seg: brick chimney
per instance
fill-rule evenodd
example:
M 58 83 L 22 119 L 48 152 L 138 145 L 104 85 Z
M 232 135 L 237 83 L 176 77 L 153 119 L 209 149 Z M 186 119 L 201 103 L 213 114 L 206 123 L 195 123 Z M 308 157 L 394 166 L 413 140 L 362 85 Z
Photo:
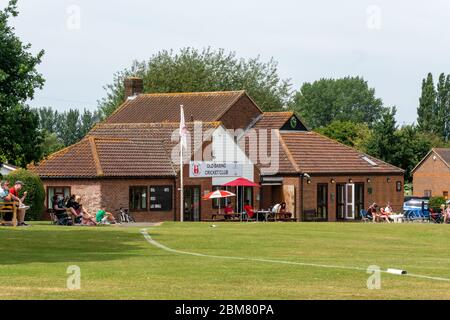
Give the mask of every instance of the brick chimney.
M 143 93 L 143 80 L 142 78 L 134 77 L 129 77 L 124 80 L 125 93 L 125 99 L 127 100 L 128 98 L 136 96 Z

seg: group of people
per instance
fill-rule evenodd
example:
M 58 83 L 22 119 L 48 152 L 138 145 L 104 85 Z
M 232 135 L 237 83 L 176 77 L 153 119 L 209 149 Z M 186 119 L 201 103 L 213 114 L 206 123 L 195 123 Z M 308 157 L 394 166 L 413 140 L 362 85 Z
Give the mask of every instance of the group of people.
M 225 205 L 224 212 L 225 219 L 230 219 L 234 217 L 235 215 L 234 209 L 233 208 L 231 202 L 229 202 Z M 249 201 L 246 201 L 244 206 L 243 209 L 247 216 L 251 219 L 255 216 L 255 212 Z
M 62 196 L 54 195 L 52 201 L 52 208 L 57 220 L 57 224 L 64 225 L 70 225 L 75 224 L 80 225 L 95 226 L 99 224 L 115 224 L 116 222 L 113 214 L 105 210 L 107 209 L 103 206 L 99 209 L 95 215 L 91 215 L 83 206 L 81 202 L 81 196 L 77 195 L 72 195 L 66 199 Z
M 292 213 L 288 212 L 285 202 L 275 204 L 271 209 L 271 212 L 276 219 L 283 219 L 290 218 L 292 217 Z M 249 219 L 253 219 L 255 216 L 255 211 L 249 201 L 246 201 L 243 208 L 244 212 L 245 212 Z M 231 219 L 235 214 L 234 210 L 230 201 L 225 205 L 224 212 L 225 219 Z
M 447 206 L 443 204 L 440 206 L 441 212 L 441 216 L 439 217 L 438 218 L 436 214 L 435 216 L 435 219 L 443 219 L 443 223 L 446 224 L 446 223 L 450 223 L 450 202 Z M 431 211 L 430 214 L 433 214 Z
M 0 206 L 3 208 L 12 206 L 4 203 L 13 202 L 17 202 L 17 218 L 18 226 L 29 226 L 25 221 L 25 216 L 26 212 L 30 207 L 24 204 L 24 202 L 27 196 L 27 191 L 23 192 L 21 197 L 19 194 L 24 185 L 23 181 L 16 181 L 11 188 L 9 181 L 5 180 L 2 180 L 0 186 Z M 4 221 L 11 222 L 13 218 L 13 214 L 8 212 L 4 217 Z
M 390 216 L 395 213 L 394 212 L 390 204 L 389 201 L 385 207 L 378 207 L 377 203 L 374 203 L 368 208 L 367 213 L 372 217 L 372 221 L 375 223 L 376 222 L 380 222 L 385 221 L 388 223 L 392 222 L 391 221 Z

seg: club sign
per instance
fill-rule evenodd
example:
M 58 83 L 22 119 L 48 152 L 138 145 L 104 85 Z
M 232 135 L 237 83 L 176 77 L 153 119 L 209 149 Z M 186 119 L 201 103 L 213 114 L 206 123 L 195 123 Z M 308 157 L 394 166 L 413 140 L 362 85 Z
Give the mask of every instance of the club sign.
M 243 173 L 243 169 L 242 164 L 234 163 L 225 163 L 202 161 L 191 161 L 189 168 L 189 177 L 193 178 L 216 177 L 241 177 Z

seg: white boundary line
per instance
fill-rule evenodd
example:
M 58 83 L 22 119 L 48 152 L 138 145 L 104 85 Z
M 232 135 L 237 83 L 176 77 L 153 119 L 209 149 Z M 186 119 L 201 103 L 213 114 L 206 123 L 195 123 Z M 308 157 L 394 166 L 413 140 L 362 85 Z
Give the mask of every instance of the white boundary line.
M 281 264 L 290 265 L 306 266 L 322 268 L 340 269 L 361 271 L 367 273 L 367 268 L 355 267 L 347 266 L 331 265 L 308 263 L 304 263 L 291 261 L 277 260 L 254 258 L 237 257 L 229 256 L 220 256 L 189 252 L 173 249 L 162 244 L 154 240 L 150 235 L 147 228 L 140 231 L 143 236 L 148 243 L 156 247 L 171 253 L 178 254 L 219 259 L 238 260 L 245 261 L 260 262 Z M 450 282 L 450 279 L 446 278 L 427 276 L 426 275 L 410 274 L 409 273 L 401 276 L 406 276 L 425 279 L 440 281 Z M 384 270 L 379 271 L 383 273 L 389 273 Z

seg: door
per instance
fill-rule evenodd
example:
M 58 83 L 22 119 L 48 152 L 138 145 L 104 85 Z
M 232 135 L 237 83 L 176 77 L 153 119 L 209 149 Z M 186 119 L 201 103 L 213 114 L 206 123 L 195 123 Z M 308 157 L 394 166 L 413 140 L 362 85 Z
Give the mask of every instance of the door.
M 346 195 L 345 191 L 346 185 L 344 184 L 337 184 L 336 187 L 336 215 L 337 219 L 342 220 L 346 219 L 345 218 L 346 206 Z
M 200 212 L 200 200 L 201 202 L 200 195 L 201 195 L 199 186 L 186 186 L 184 189 L 184 221 L 200 221 L 201 217 Z
M 326 221 L 328 218 L 328 184 L 317 184 L 317 214 L 316 219 Z
M 355 184 L 346 184 L 346 205 L 345 203 L 346 211 L 346 219 L 355 219 Z

